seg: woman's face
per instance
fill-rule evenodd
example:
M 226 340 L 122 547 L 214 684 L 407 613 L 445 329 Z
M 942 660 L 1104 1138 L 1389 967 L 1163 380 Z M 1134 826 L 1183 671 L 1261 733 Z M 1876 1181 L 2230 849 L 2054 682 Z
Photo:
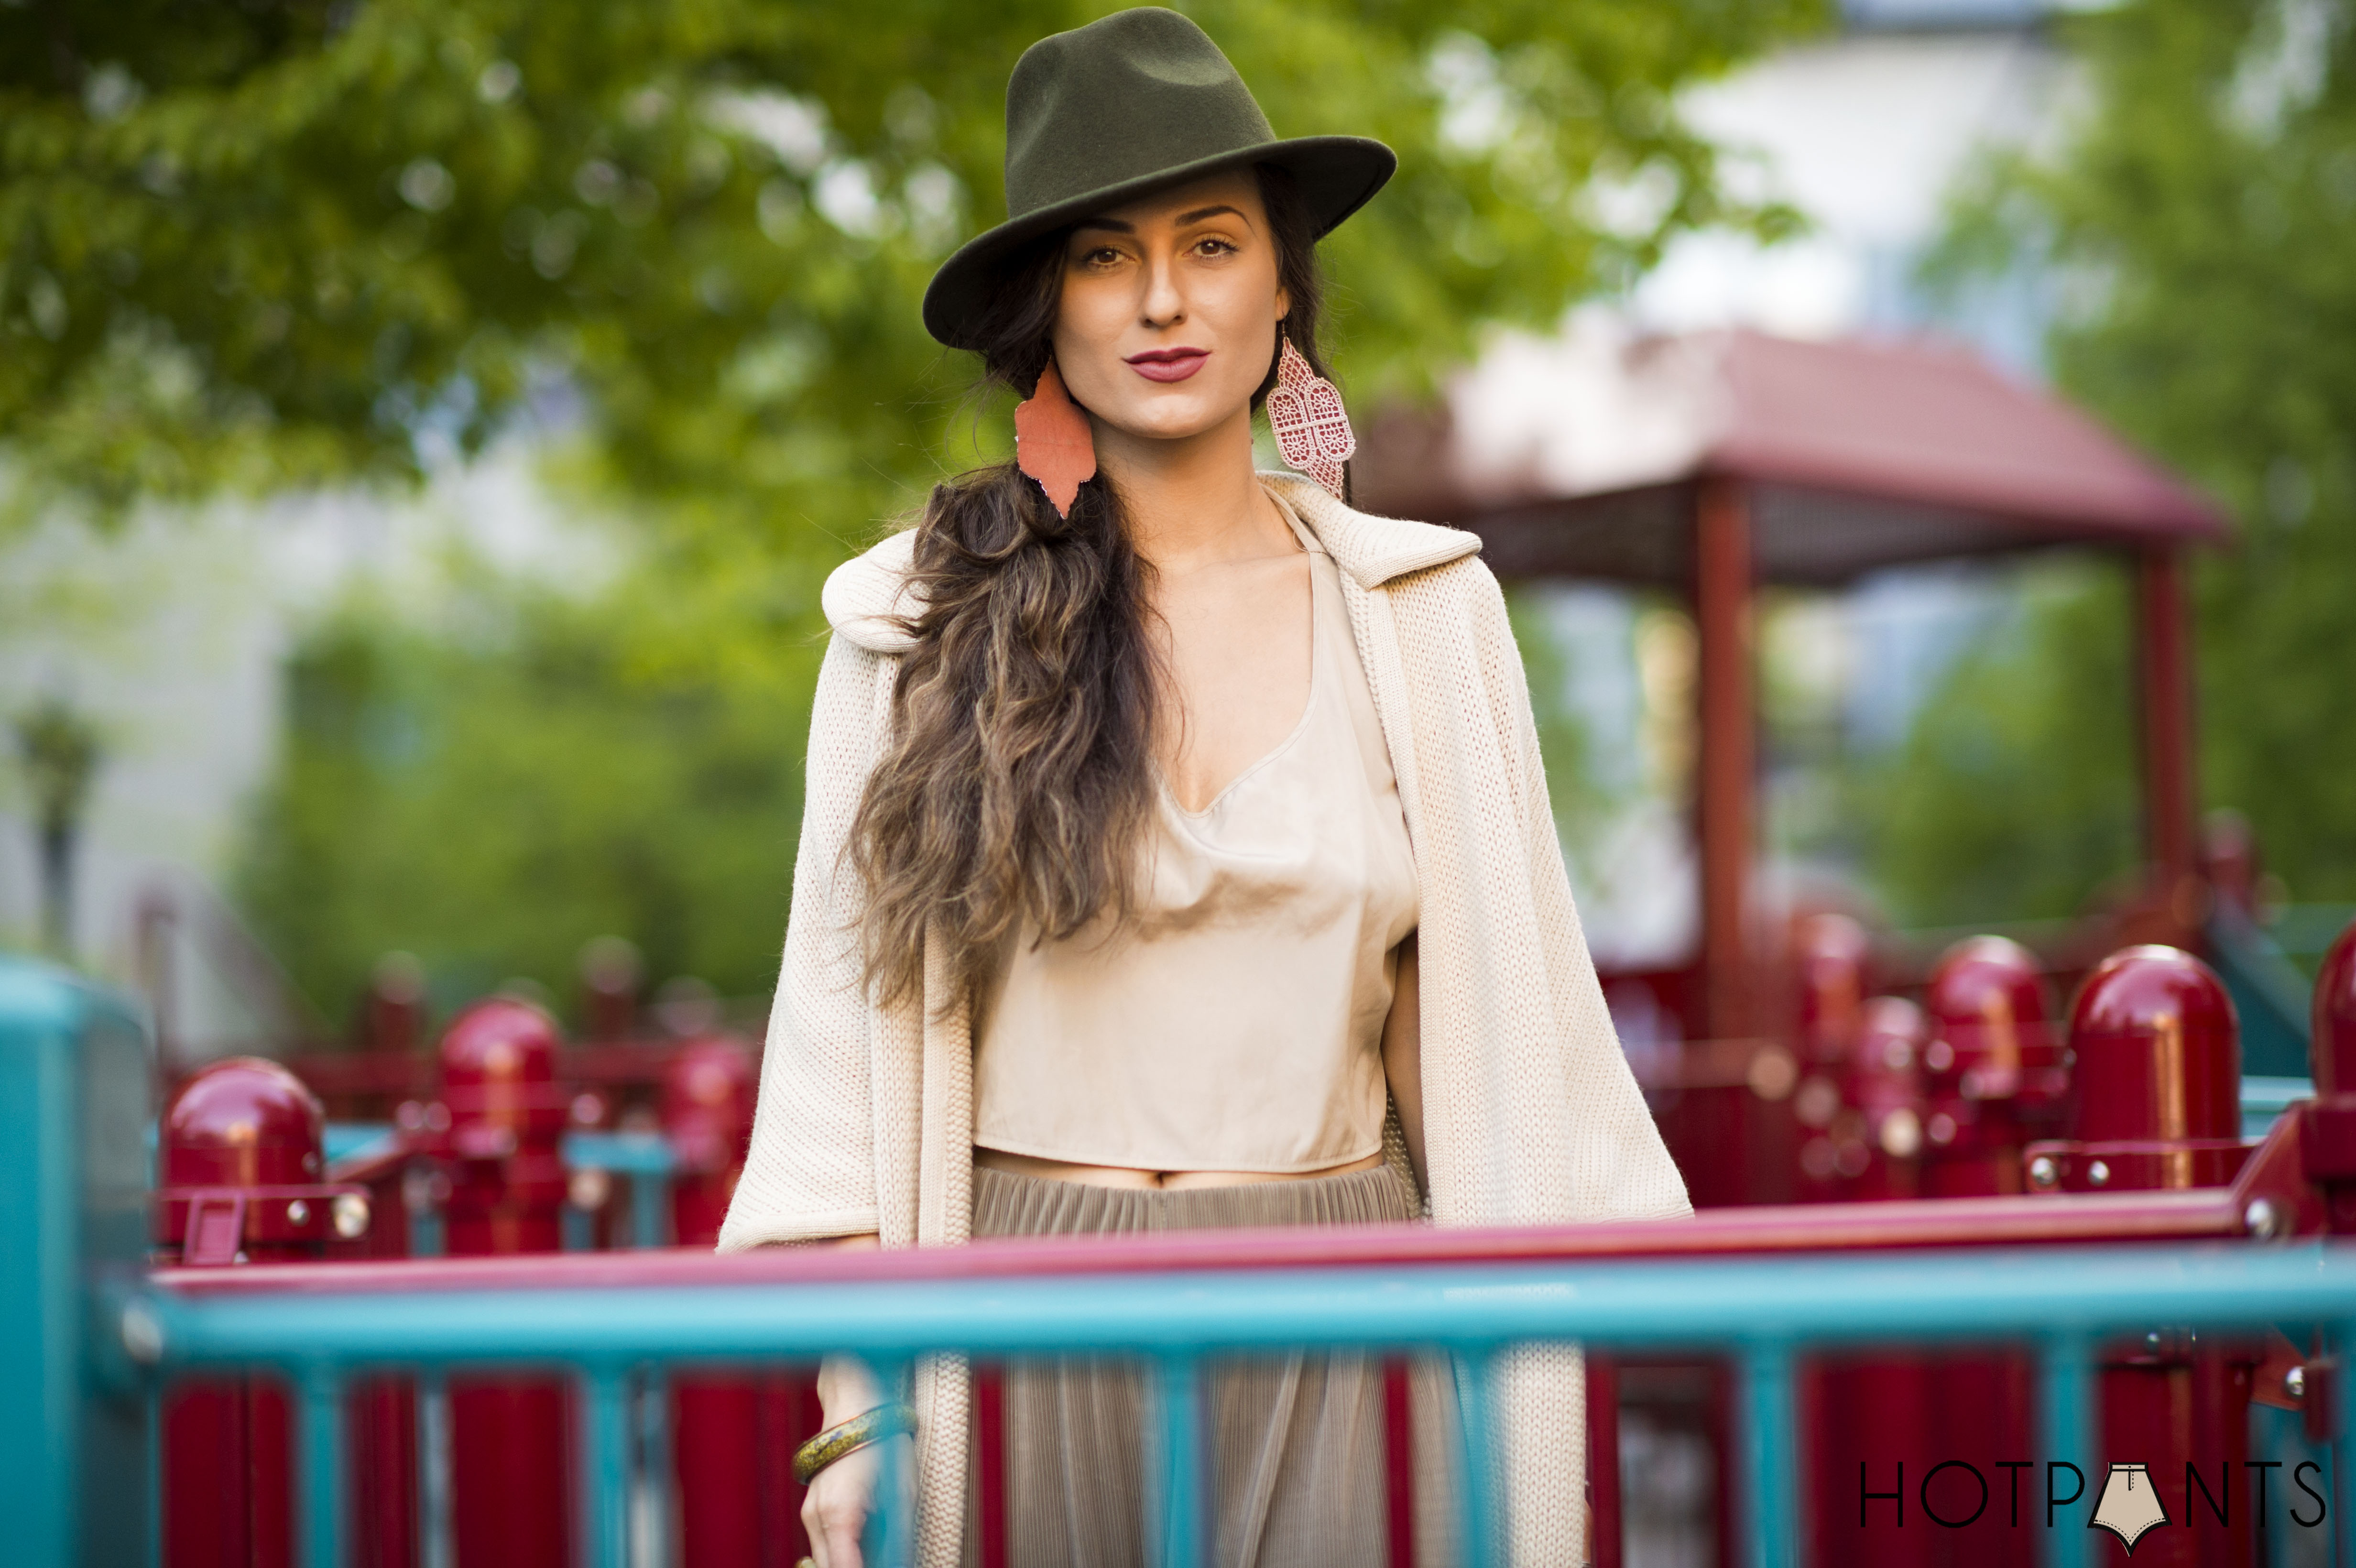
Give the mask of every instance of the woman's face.
M 1149 196 L 1081 223 L 1067 241 L 1053 350 L 1071 396 L 1106 426 L 1138 439 L 1177 440 L 1199 435 L 1245 412 L 1273 360 L 1277 326 L 1290 303 L 1279 280 L 1279 254 L 1255 176 L 1248 169 L 1221 174 Z

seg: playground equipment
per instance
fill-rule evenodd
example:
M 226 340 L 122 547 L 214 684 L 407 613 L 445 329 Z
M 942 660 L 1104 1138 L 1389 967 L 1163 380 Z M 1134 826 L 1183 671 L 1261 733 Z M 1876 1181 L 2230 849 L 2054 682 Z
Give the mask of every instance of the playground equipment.
M 1136 1352 L 1160 1362 L 1169 1466 L 1158 1476 L 1175 1561 L 1200 1562 L 1194 1368 L 1204 1355 L 1285 1343 L 1451 1350 L 1466 1371 L 1458 1535 L 1472 1563 L 1507 1560 L 1486 1370 L 1515 1343 L 1575 1337 L 1601 1370 L 1724 1357 L 1729 1537 L 1740 1561 L 1778 1564 L 2112 1562 L 2110 1539 L 2083 1526 L 2114 1462 L 2143 1464 L 2172 1520 L 2135 1559 L 2253 1564 L 2348 1501 L 2335 1368 L 2356 1319 L 2356 1263 L 2331 1236 L 2336 1197 L 2356 1163 L 2341 1056 L 2318 1052 L 2319 1097 L 2295 1103 L 2259 1141 L 2227 1138 L 2235 1042 L 2220 987 L 2182 952 L 2139 947 L 2101 965 L 2073 1009 L 2075 1137 L 2027 1149 L 2062 1173 L 2019 1195 L 1740 1207 L 1676 1222 L 1483 1232 L 1377 1230 L 991 1243 L 936 1255 L 783 1252 L 727 1260 L 690 1249 L 266 1261 L 194 1265 L 184 1244 L 143 1262 L 137 1232 L 92 1221 L 150 1200 L 144 1180 L 105 1155 L 109 1109 L 134 1148 L 148 1069 L 134 1028 L 101 995 L 24 965 L 0 965 L 0 1098 L 10 1214 L 36 1216 L 23 1255 L 53 1260 L 35 1291 L 12 1285 L 5 1386 L 35 1395 L 38 1443 L 7 1433 L 0 1503 L 41 1530 L 27 1563 L 135 1561 L 177 1496 L 141 1434 L 153 1395 L 260 1378 L 284 1391 L 284 1465 L 271 1507 L 284 1556 L 188 1557 L 166 1537 L 166 1561 L 420 1563 L 434 1530 L 464 1554 L 467 1516 L 429 1499 L 467 1483 L 462 1445 L 441 1459 L 419 1446 L 414 1488 L 371 1491 L 366 1402 L 394 1375 L 455 1389 L 516 1381 L 515 1367 L 564 1384 L 561 1487 L 581 1521 L 558 1561 L 621 1565 L 634 1496 L 711 1526 L 700 1562 L 758 1561 L 793 1544 L 762 1461 L 692 1479 L 677 1452 L 647 1439 L 640 1412 L 664 1408 L 674 1442 L 701 1420 L 686 1402 L 647 1404 L 658 1369 L 683 1386 L 754 1389 L 754 1423 L 805 1420 L 780 1393 L 820 1349 L 862 1350 L 888 1366 L 938 1349 L 978 1355 Z M 194 1147 L 271 1149 L 235 1172 L 250 1200 L 310 1163 L 316 1104 L 277 1072 L 234 1064 L 275 1134 L 244 1146 L 221 1115 L 185 1120 Z M 2356 925 L 2328 959 L 2316 1006 L 2329 1052 L 2356 1051 L 2343 994 L 2356 959 Z M 546 1045 L 545 1022 L 512 1013 L 461 1021 L 459 1062 L 487 1059 L 488 1040 Z M 1902 1003 L 1867 999 L 1851 1050 L 1915 1045 L 1925 1031 Z M 2014 1368 L 1984 1388 L 1985 1433 L 1954 1418 L 1960 1368 Z M 2311 1437 L 2248 1419 L 2253 1393 L 2301 1409 Z M 1614 1451 L 1614 1404 L 1592 1410 L 1592 1452 Z M 157 1213 L 197 1211 L 187 1181 L 153 1194 Z M 498 1494 L 518 1517 L 544 1512 L 542 1492 Z M 410 1501 L 408 1534 L 384 1520 L 375 1498 Z M 2266 1536 L 2255 1536 L 2257 1475 L 2270 1477 Z M 181 1104 L 220 1108 L 233 1100 L 210 1083 Z M 2091 1163 L 2108 1154 L 2129 1162 L 2097 1186 Z M 1617 1563 L 1617 1537 L 1604 1536 L 1594 1562 Z M 519 1063 L 504 1088 L 544 1083 Z

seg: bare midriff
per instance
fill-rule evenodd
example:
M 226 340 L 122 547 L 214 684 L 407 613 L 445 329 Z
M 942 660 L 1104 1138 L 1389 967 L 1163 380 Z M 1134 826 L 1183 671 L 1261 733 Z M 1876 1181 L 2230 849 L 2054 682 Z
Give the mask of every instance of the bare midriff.
M 1160 1170 L 1057 1161 L 975 1147 L 975 1164 L 1025 1177 L 1108 1188 L 1176 1189 L 1311 1179 L 1373 1169 L 1384 1163 L 1381 1153 L 1317 1170 L 1292 1172 L 1199 1170 Z

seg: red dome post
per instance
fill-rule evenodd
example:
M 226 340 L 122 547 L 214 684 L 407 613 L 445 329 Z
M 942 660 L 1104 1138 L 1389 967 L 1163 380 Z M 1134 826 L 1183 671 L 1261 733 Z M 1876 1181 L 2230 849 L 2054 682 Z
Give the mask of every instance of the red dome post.
M 2329 948 L 2319 970 L 2311 1001 L 2310 1067 L 2317 1098 L 2300 1109 L 2303 1172 L 2322 1189 L 2329 1229 L 2336 1233 L 2356 1232 L 2356 921 L 2351 921 Z
M 2356 921 L 2351 921 L 2330 945 L 2319 968 L 2311 1002 L 2310 1066 L 2319 1099 L 2356 1094 Z
M 2111 955 L 2088 976 L 2072 1008 L 2070 1039 L 2075 1062 L 2071 1140 L 2033 1144 L 2028 1151 L 2029 1186 L 2038 1191 L 2147 1190 L 2225 1185 L 2233 1179 L 2250 1150 L 2240 1136 L 2240 1056 L 2237 1019 L 2222 983 L 2202 961 L 2173 946 L 2140 945 Z
M 452 1170 L 445 1212 L 446 1250 L 454 1256 L 550 1253 L 561 1250 L 567 1180 L 561 1149 L 572 1097 L 558 1079 L 559 1030 L 550 1015 L 521 999 L 500 997 L 476 1003 L 454 1019 L 439 1045 L 444 1152 Z M 572 1479 L 573 1400 L 567 1384 L 550 1378 L 466 1377 L 449 1380 L 452 1515 L 457 1568 L 569 1568 L 576 1524 Z
M 2232 1182 L 2254 1147 L 2239 1138 L 2240 1053 L 2237 1019 L 2222 981 L 2202 961 L 2175 947 L 2139 944 L 2113 954 L 2087 976 L 2072 1007 L 2069 1042 L 2075 1057 L 2072 1140 L 2033 1144 L 2027 1149 L 2029 1183 L 2033 1191 L 2150 1190 L 2220 1186 Z M 2217 1342 L 2179 1328 L 2161 1328 L 2109 1349 L 2100 1374 L 2102 1451 L 2089 1468 L 2089 1488 L 2099 1488 L 2112 1461 L 2147 1463 L 2172 1519 L 2186 1528 L 2159 1531 L 2147 1542 L 2161 1568 L 2245 1568 L 2252 1559 L 2248 1523 L 2228 1530 L 2214 1511 L 2226 1495 L 2215 1480 L 2222 1465 L 2230 1485 L 2244 1477 L 2254 1367 L 2263 1351 Z M 2187 1479 L 2188 1462 L 2211 1488 L 2215 1503 L 2206 1502 Z
M 1846 1063 L 1861 1024 L 1871 953 L 1870 938 L 1864 926 L 1853 917 L 1834 912 L 1815 912 L 1801 918 L 1794 932 L 1793 955 L 1799 979 L 1799 1031 L 1804 1062 L 1837 1069 Z
M 1986 1196 L 2020 1191 L 2020 1145 L 2032 1129 L 2048 1130 L 2064 1103 L 2069 1071 L 2050 1029 L 2040 965 L 2023 946 L 2001 936 L 1980 935 L 1960 942 L 1944 954 L 1925 990 L 1932 1033 L 1922 1056 L 1926 1083 L 1923 1196 L 1936 1197 Z
M 680 1561 L 716 1568 L 758 1568 L 769 1561 L 798 1561 L 809 1549 L 799 1531 L 800 1489 L 790 1477 L 791 1448 L 817 1430 L 814 1385 L 807 1373 L 734 1378 L 682 1374 L 672 1379 L 672 1452 Z M 673 1233 L 678 1244 L 708 1250 L 715 1242 L 742 1168 L 752 1128 L 756 1088 L 756 1059 L 742 1042 L 727 1037 L 705 1036 L 687 1040 L 665 1066 L 660 1090 L 661 1125 L 675 1161 L 671 1194 Z
M 1924 1109 L 1921 1062 L 1930 1027 L 1920 1008 L 1898 997 L 1880 997 L 1867 1002 L 1848 1067 L 1847 1099 L 1860 1119 L 1859 1135 L 1865 1152 L 1863 1168 L 1850 1181 L 1845 1195 L 1852 1201 L 1914 1198 L 1919 1188 Z
M 2040 968 L 2034 955 L 2009 939 L 1980 934 L 1952 945 L 1933 969 L 1913 1040 L 1912 1101 L 1880 1122 L 1884 1143 L 1901 1148 L 1914 1142 L 1914 1195 L 1935 1200 L 1998 1196 L 2019 1192 L 2022 1103 L 2029 1087 L 2050 1095 L 2059 1058 L 2049 1039 Z M 1913 1388 L 1937 1419 L 1921 1436 L 1937 1438 L 1954 1455 L 1986 1465 L 2029 1448 L 2035 1363 L 2025 1350 L 1947 1352 L 1892 1361 L 1881 1376 L 1896 1389 Z M 1954 1537 L 1954 1548 L 1976 1562 L 2024 1565 L 2029 1559 L 2025 1538 L 1999 1518 L 1985 1517 Z M 1889 1407 L 1881 1428 L 1895 1444 L 1912 1433 L 1910 1412 Z M 1883 1049 L 1895 1061 L 1900 1042 L 1893 1037 Z M 1902 1021 L 1893 1010 L 1884 1015 L 1893 1026 Z M 1920 1531 L 1909 1535 L 1921 1552 Z
M 709 1037 L 687 1042 L 666 1066 L 660 1091 L 660 1122 L 675 1160 L 671 1189 L 673 1234 L 679 1245 L 708 1247 L 714 1243 L 742 1168 L 752 1128 L 757 1085 L 755 1056 L 742 1042 L 728 1037 Z
M 204 1068 L 176 1092 L 161 1120 L 149 1233 L 158 1264 L 209 1268 L 321 1259 L 334 1242 L 356 1243 L 368 1232 L 370 1211 L 365 1189 L 324 1180 L 324 1112 L 318 1098 L 284 1066 L 257 1058 L 232 1058 Z M 163 1524 L 166 1560 L 176 1568 L 273 1568 L 292 1563 L 292 1402 L 274 1377 L 247 1375 L 180 1381 L 166 1392 L 162 1410 Z
M 1851 1053 L 1861 1024 L 1870 941 L 1865 929 L 1855 918 L 1820 911 L 1799 918 L 1792 927 L 1791 959 L 1797 984 L 1795 1047 L 1800 1071 L 1794 1089 L 1779 1108 L 1794 1123 L 1798 1197 L 1806 1201 L 1832 1200 L 1843 1196 L 1847 1183 L 1862 1173 L 1869 1156 L 1858 1131 L 1860 1120 L 1847 1102 Z
M 1952 1544 L 1920 1527 L 1919 1498 L 1909 1491 L 1907 1521 L 1901 1527 L 1890 1502 L 1878 1501 L 1858 1522 L 1858 1462 L 1869 1456 L 1870 1487 L 1885 1492 L 1897 1486 L 1897 1462 L 1905 1460 L 1908 1488 L 1919 1488 L 1925 1467 L 1920 1456 L 1943 1445 L 1931 1442 L 1933 1432 L 1948 1436 L 1934 1381 L 1945 1369 L 1924 1356 L 1867 1352 L 1814 1357 L 1805 1368 L 1803 1403 L 1812 1491 L 1813 1562 L 1873 1563 L 1878 1568 L 1925 1568 Z M 1843 1104 L 1829 1131 L 1844 1175 L 1838 1196 L 1847 1201 L 1872 1201 L 1915 1197 L 1922 1137 L 1921 1056 L 1929 1027 L 1919 1007 L 1897 997 L 1876 997 L 1862 1003 L 1842 1072 Z M 1976 1525 L 1963 1532 L 1954 1549 L 1986 1554 L 1985 1560 L 2011 1568 L 2000 1544 L 1984 1541 L 1985 1531 Z
M 1931 1199 L 1979 1198 L 2019 1193 L 2024 1124 L 2050 1114 L 2068 1079 L 2061 1054 L 2051 1037 L 2040 965 L 2026 948 L 2004 937 L 1982 934 L 1957 943 L 1942 955 L 1925 987 L 1922 1031 L 1919 1040 L 1917 1123 L 1911 1129 L 1902 1118 L 1883 1125 L 1902 1145 L 1909 1131 L 1919 1134 L 1916 1193 Z M 2024 1350 L 1935 1354 L 1912 1362 L 1929 1407 L 1940 1413 L 1933 1432 L 1960 1456 L 1980 1455 L 1987 1464 L 2029 1448 L 2035 1363 Z M 2027 1563 L 2026 1539 L 1985 1517 L 1955 1541 L 1978 1562 Z

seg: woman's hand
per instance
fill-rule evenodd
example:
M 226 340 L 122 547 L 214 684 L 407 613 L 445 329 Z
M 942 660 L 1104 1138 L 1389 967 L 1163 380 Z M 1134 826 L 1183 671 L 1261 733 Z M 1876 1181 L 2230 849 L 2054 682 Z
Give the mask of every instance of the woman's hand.
M 868 1568 L 862 1552 L 862 1535 L 873 1509 L 886 1446 L 891 1449 L 897 1479 L 899 1518 L 909 1520 L 914 1500 L 913 1443 L 902 1435 L 853 1452 L 821 1471 L 808 1488 L 800 1512 L 817 1568 Z
M 868 1568 L 862 1551 L 862 1534 L 874 1508 L 884 1447 L 892 1447 L 898 1484 L 895 1488 L 900 1519 L 911 1519 L 915 1491 L 913 1443 L 904 1435 L 852 1452 L 819 1472 L 807 1489 L 801 1513 L 816 1568 Z M 886 1394 L 864 1362 L 853 1357 L 833 1356 L 822 1361 L 817 1381 L 823 1425 L 829 1429 L 858 1416 L 885 1402 Z M 846 1238 L 837 1244 L 856 1250 L 875 1246 L 873 1236 Z

